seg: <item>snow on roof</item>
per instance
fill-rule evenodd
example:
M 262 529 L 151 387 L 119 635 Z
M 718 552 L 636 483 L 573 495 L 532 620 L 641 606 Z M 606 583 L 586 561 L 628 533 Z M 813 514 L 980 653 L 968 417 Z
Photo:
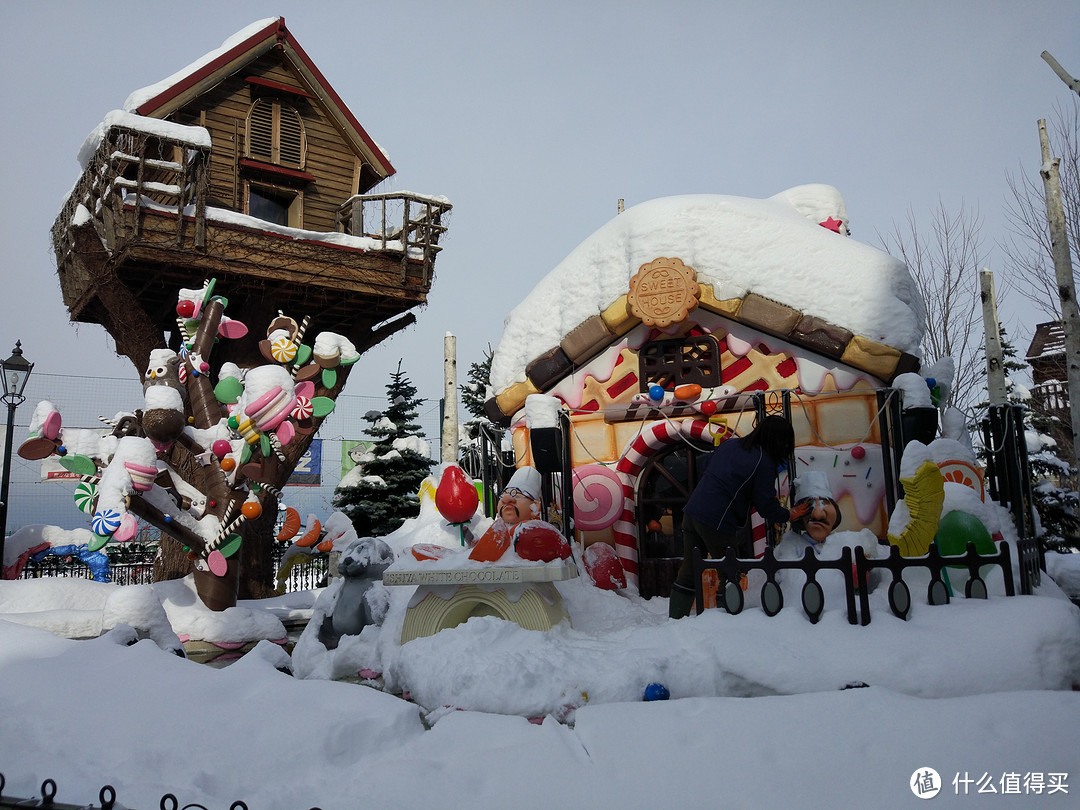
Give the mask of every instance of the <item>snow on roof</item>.
M 159 95 L 173 86 L 180 83 L 190 76 L 246 40 L 282 18 L 272 17 L 260 20 L 247 26 L 227 39 L 219 48 L 204 55 L 197 60 L 161 81 L 132 92 L 124 102 L 123 109 L 129 111 L 135 111 L 143 104 Z
M 752 292 L 917 357 L 926 322 L 923 302 L 905 263 L 884 252 L 846 237 L 847 213 L 841 194 L 832 186 L 815 184 L 795 187 L 765 200 L 719 195 L 684 195 L 648 201 L 626 210 L 591 235 L 540 281 L 508 317 L 492 361 L 490 380 L 496 394 L 525 378 L 525 365 L 560 343 L 570 331 L 627 292 L 630 279 L 641 265 L 660 257 L 676 257 L 695 269 L 699 283 L 713 285 L 716 299 L 741 298 Z M 821 225 L 830 217 L 841 221 L 840 234 Z
M 106 114 L 103 120 L 88 134 L 79 150 L 77 158 L 84 171 L 93 159 L 106 133 L 113 127 L 120 127 L 178 142 L 194 147 L 210 149 L 211 145 L 210 134 L 203 126 L 182 125 L 169 121 L 147 117 L 120 110 L 113 110 Z

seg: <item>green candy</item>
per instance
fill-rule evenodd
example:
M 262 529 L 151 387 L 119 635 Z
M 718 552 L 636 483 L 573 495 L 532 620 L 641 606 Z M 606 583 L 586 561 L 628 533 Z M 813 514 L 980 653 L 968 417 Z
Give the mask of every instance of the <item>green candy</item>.
M 320 418 L 327 416 L 334 411 L 335 403 L 333 399 L 326 397 L 313 397 L 311 401 L 313 410 L 313 416 Z
M 235 377 L 230 377 L 221 378 L 214 388 L 215 397 L 221 404 L 235 404 L 239 399 L 243 391 L 243 384 Z
M 88 550 L 92 552 L 97 551 L 106 545 L 109 541 L 111 537 L 99 535 L 95 533 L 87 545 Z
M 221 554 L 226 558 L 233 556 L 240 548 L 242 541 L 242 537 L 238 534 L 233 533 L 229 535 L 225 542 L 218 549 Z
M 60 458 L 60 464 L 68 471 L 79 475 L 92 476 L 97 474 L 97 468 L 95 462 L 90 458 L 86 456 L 78 454 L 70 454 Z

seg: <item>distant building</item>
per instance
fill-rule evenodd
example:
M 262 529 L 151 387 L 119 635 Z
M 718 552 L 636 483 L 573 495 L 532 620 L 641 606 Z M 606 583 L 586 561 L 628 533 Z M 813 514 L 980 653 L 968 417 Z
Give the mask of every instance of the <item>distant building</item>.
M 1064 326 L 1060 320 L 1038 324 L 1026 354 L 1026 360 L 1032 370 L 1034 385 L 1032 391 L 1032 409 L 1038 414 L 1049 418 L 1053 422 L 1049 434 L 1063 450 L 1071 452 L 1069 398 L 1066 363 Z

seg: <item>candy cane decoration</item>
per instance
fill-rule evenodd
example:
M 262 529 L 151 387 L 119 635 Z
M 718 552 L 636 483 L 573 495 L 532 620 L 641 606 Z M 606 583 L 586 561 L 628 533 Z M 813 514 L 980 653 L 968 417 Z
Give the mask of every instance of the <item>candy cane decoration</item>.
M 263 482 L 252 482 L 253 488 L 257 492 L 259 488 L 265 489 L 274 495 L 279 501 L 283 499 L 283 494 L 280 489 L 270 484 Z
M 299 347 L 310 321 L 310 316 L 305 315 L 302 320 L 294 339 L 295 344 Z M 295 364 L 295 357 L 292 362 L 291 375 L 295 379 L 300 369 L 299 365 Z
M 726 431 L 726 427 L 716 428 L 706 420 L 691 419 L 676 421 L 668 420 L 660 421 L 645 429 L 637 436 L 625 451 L 616 466 L 616 470 L 622 483 L 623 507 L 620 516 L 612 525 L 616 551 L 630 584 L 637 585 L 638 569 L 638 543 L 636 513 L 636 484 L 641 471 L 650 457 L 667 445 L 687 439 L 712 443 L 715 428 Z
M 280 462 L 285 463 L 286 459 L 280 440 L 277 438 L 276 434 L 271 433 L 267 435 L 273 451 Z

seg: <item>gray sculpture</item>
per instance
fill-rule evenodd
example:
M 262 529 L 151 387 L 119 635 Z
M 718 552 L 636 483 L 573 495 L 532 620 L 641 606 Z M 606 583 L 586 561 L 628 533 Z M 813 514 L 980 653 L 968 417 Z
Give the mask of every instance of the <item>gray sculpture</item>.
M 394 562 L 394 552 L 385 542 L 376 538 L 360 538 L 350 542 L 345 548 L 338 562 L 338 570 L 342 578 L 336 592 L 332 611 L 326 615 L 320 627 L 319 640 L 329 649 L 335 649 L 342 635 L 359 635 L 365 626 L 381 624 L 388 606 L 387 594 L 381 586 L 383 572 Z

